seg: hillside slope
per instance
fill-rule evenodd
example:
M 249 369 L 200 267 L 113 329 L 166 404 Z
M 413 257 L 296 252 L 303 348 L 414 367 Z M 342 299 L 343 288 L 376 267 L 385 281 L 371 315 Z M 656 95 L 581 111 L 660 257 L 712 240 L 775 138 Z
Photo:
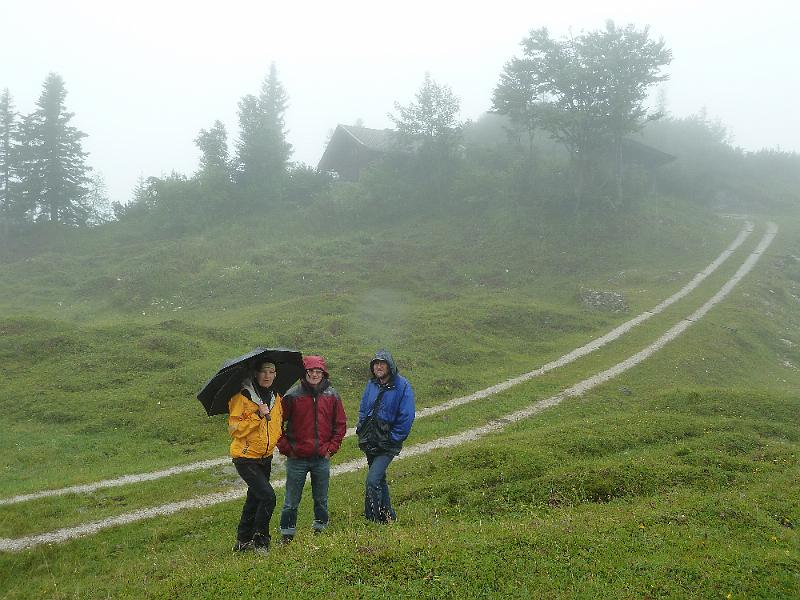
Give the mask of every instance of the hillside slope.
M 557 233 L 512 215 L 493 213 L 422 222 L 365 223 L 354 232 L 330 218 L 323 233 L 300 227 L 260 238 L 260 223 L 202 236 L 143 244 L 83 238 L 2 264 L 0 356 L 8 374 L 0 385 L 4 496 L 169 466 L 225 453 L 224 420 L 206 418 L 192 395 L 222 360 L 256 344 L 287 345 L 328 356 L 332 375 L 352 418 L 370 354 L 379 346 L 390 346 L 417 390 L 421 408 L 520 374 L 582 344 L 670 295 L 713 259 L 742 226 L 739 221 L 673 211 L 602 231 Z M 296 596 L 314 585 L 335 595 L 642 597 L 674 595 L 781 597 L 797 589 L 799 503 L 789 492 L 798 475 L 797 373 L 800 275 L 797 221 L 790 221 L 761 265 L 720 308 L 652 360 L 580 399 L 471 445 L 400 462 L 391 470 L 402 519 L 386 531 L 369 528 L 358 519 L 361 474 L 347 475 L 336 481 L 331 501 L 336 525 L 324 540 L 308 540 L 268 558 L 278 576 L 252 583 L 266 594 L 284 589 Z M 4 557 L 0 573 L 34 573 L 28 587 L 5 575 L 8 597 L 37 595 L 141 597 L 216 597 L 232 592 L 251 567 L 226 554 L 236 506 L 229 504 L 113 530 L 61 546 Z M 444 435 L 557 390 L 628 355 L 708 296 L 737 266 L 734 260 L 680 305 L 627 339 L 562 371 L 470 408 L 452 411 L 414 428 L 418 437 Z M 137 506 L 230 486 L 231 474 L 221 469 L 146 486 L 1 509 L 4 538 L 80 517 L 98 518 Z M 585 289 L 620 292 L 628 309 L 591 308 L 581 301 Z M 47 407 L 33 416 L 27 398 Z M 358 455 L 350 442 L 341 458 Z M 21 527 L 22 513 L 36 518 Z M 35 556 L 47 553 L 46 568 Z

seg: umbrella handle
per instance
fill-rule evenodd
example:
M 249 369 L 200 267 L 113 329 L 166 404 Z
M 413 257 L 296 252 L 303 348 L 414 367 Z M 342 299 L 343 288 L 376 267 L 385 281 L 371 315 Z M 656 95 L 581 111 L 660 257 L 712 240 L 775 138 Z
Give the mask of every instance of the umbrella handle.
M 263 401 L 256 401 L 256 403 L 259 407 L 266 406 L 267 406 L 267 410 L 268 409 L 266 414 L 262 415 L 267 421 L 271 420 L 271 418 L 269 409 L 268 405 L 265 405 Z

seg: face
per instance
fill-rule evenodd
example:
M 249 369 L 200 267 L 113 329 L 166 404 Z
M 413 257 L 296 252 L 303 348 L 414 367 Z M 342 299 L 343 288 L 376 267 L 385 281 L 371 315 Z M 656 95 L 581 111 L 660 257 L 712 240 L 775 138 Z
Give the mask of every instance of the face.
M 256 381 L 259 386 L 266 388 L 270 387 L 275 379 L 276 375 L 276 370 L 272 367 L 267 367 L 260 370 L 256 373 Z
M 317 385 L 322 381 L 324 374 L 323 370 L 318 368 L 312 368 L 306 370 L 306 378 L 308 382 L 312 385 Z
M 382 360 L 378 360 L 374 362 L 372 367 L 374 375 L 381 380 L 386 379 L 389 375 L 389 366 L 387 362 Z

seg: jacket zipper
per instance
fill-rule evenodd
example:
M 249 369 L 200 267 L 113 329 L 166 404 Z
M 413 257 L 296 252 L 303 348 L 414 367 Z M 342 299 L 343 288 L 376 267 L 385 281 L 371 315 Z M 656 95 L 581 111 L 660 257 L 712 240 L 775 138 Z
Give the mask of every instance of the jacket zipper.
M 315 434 L 314 443 L 315 455 L 319 455 L 319 441 L 318 418 L 318 414 L 317 395 L 312 393 L 313 402 L 314 408 L 314 430 Z

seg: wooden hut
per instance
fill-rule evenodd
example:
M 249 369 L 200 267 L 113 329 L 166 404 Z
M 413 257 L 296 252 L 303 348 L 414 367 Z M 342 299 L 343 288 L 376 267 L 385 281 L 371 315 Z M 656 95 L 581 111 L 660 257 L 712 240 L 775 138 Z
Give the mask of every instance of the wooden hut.
M 340 179 L 348 181 L 355 181 L 364 167 L 393 149 L 393 131 L 389 129 L 373 129 L 364 127 L 338 124 L 318 164 L 318 170 L 336 173 Z

